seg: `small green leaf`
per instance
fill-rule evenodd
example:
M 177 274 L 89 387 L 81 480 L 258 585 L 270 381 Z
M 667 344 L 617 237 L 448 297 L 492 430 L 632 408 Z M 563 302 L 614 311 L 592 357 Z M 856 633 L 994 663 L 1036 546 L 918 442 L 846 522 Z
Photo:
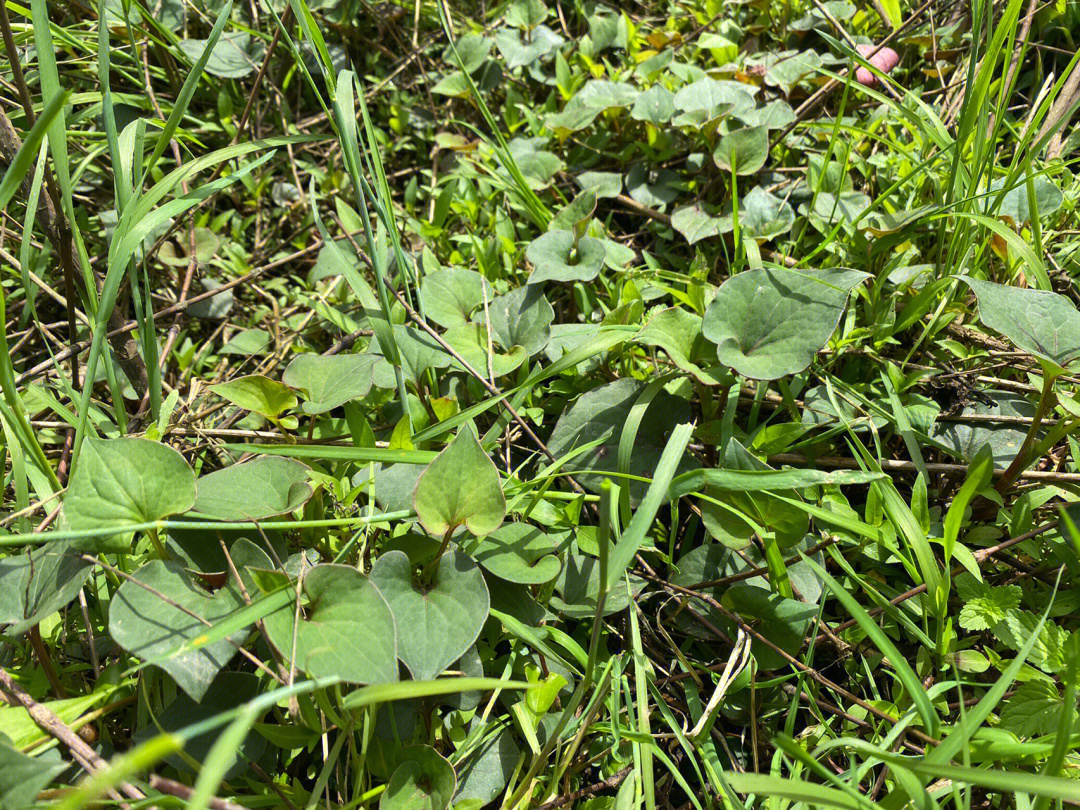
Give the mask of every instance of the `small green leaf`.
M 413 500 L 417 514 L 424 528 L 433 535 L 441 536 L 463 525 L 476 536 L 489 534 L 499 527 L 505 515 L 506 505 L 497 468 L 482 448 L 471 428 L 466 425 L 426 468 L 418 480 Z
M 555 578 L 561 569 L 561 564 L 556 554 L 557 546 L 549 536 L 538 528 L 517 522 L 505 524 L 480 541 L 473 550 L 473 556 L 482 567 L 494 575 L 511 582 L 525 584 L 543 584 Z
M 550 303 L 544 295 L 542 287 L 538 285 L 527 285 L 513 290 L 492 300 L 489 309 L 490 326 L 494 337 L 499 344 L 505 347 L 521 346 L 529 357 L 543 351 L 550 339 L 550 325 L 554 321 L 555 313 Z
M 54 543 L 0 560 L 0 627 L 7 625 L 6 635 L 16 639 L 43 618 L 67 605 L 77 594 L 92 570 L 92 566 L 77 555 L 66 553 L 63 543 Z
M 760 268 L 736 274 L 723 283 L 703 317 L 703 335 L 717 345 L 719 361 L 747 378 L 770 380 L 800 372 L 809 366 L 815 354 L 823 347 L 837 327 L 851 290 L 870 275 L 852 270 L 816 270 L 800 271 L 776 268 Z
M 283 373 L 282 380 L 287 386 L 305 391 L 306 399 L 302 407 L 305 413 L 316 415 L 331 410 L 352 400 L 366 396 L 372 387 L 374 368 L 380 358 L 370 354 L 341 354 L 329 356 L 302 354 L 293 359 Z
M 284 412 L 296 406 L 298 401 L 294 392 L 285 385 L 261 375 L 248 375 L 227 382 L 210 386 L 210 390 L 242 409 L 254 412 L 275 421 Z
M 439 325 L 448 328 L 463 326 L 467 323 L 472 312 L 482 305 L 486 297 L 489 302 L 494 296 L 493 289 L 485 277 L 476 271 L 460 268 L 445 268 L 424 276 L 421 283 L 420 296 L 425 315 Z
M 220 78 L 231 79 L 245 78 L 258 68 L 264 49 L 261 40 L 256 39 L 246 32 L 237 31 L 223 33 L 215 44 L 205 65 L 205 72 Z M 204 39 L 184 39 L 179 41 L 180 48 L 190 60 L 197 61 L 202 54 L 208 41 Z
M 604 241 L 590 237 L 581 237 L 575 250 L 574 235 L 570 231 L 554 230 L 546 233 L 531 242 L 526 251 L 526 258 L 534 267 L 529 279 L 530 285 L 548 281 L 568 282 L 581 281 L 585 282 L 594 280 L 603 266 L 606 254 Z
M 120 530 L 125 525 L 155 521 L 187 511 L 196 501 L 195 475 L 179 452 L 163 444 L 140 438 L 118 438 L 114 439 L 87 439 L 64 500 L 64 518 L 68 527 L 75 530 L 117 527 L 118 534 L 67 541 L 71 548 L 97 552 L 126 552 L 134 532 Z
M 398 763 L 380 799 L 379 810 L 444 810 L 449 804 L 456 788 L 456 775 L 450 763 L 430 746 L 419 745 L 407 747 L 398 753 Z
M 713 153 L 714 162 L 722 170 L 740 175 L 754 174 L 763 167 L 768 156 L 769 147 L 768 130 L 763 125 L 736 130 L 721 137 Z
M 387 601 L 373 581 L 351 566 L 320 564 L 306 572 L 302 581 L 307 602 L 298 624 L 294 624 L 295 606 L 291 604 L 265 618 L 265 626 L 271 641 L 284 657 L 313 678 L 338 677 L 347 682 L 364 684 L 385 683 L 397 680 L 397 647 L 394 617 Z
M 413 582 L 413 567 L 405 552 L 394 550 L 382 554 L 372 568 L 370 578 L 390 605 L 398 632 L 398 656 L 418 682 L 433 679 L 459 658 L 476 640 L 489 612 L 489 594 L 481 571 L 471 559 L 456 551 L 447 551 L 440 559 L 431 582 L 422 588 Z
M 701 333 L 702 317 L 675 306 L 657 312 L 634 338 L 636 342 L 646 345 L 657 346 L 664 350 L 674 365 L 681 370 L 691 374 L 704 385 L 719 385 L 721 380 L 698 364 L 713 364 L 705 349 L 706 345 Z
M 309 467 L 297 460 L 274 456 L 260 456 L 248 462 L 231 466 L 198 478 L 198 496 L 194 506 L 196 512 L 222 520 L 247 521 L 264 519 L 289 513 L 303 506 L 314 493 L 308 477 Z
M 692 245 L 704 239 L 720 235 L 722 219 L 708 215 L 699 204 L 677 208 L 672 214 L 671 225 L 677 231 Z

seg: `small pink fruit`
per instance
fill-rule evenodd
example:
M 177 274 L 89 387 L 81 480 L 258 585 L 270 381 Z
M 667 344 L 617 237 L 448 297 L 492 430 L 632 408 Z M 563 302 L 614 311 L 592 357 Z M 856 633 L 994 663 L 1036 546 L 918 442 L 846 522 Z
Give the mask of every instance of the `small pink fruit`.
M 881 48 L 876 54 L 870 56 L 877 46 L 866 44 L 856 45 L 856 50 L 874 66 L 883 73 L 888 74 L 899 63 L 899 57 L 896 51 L 888 47 Z M 858 83 L 867 87 L 874 87 L 877 83 L 877 77 L 868 69 L 864 67 L 858 67 L 855 76 Z

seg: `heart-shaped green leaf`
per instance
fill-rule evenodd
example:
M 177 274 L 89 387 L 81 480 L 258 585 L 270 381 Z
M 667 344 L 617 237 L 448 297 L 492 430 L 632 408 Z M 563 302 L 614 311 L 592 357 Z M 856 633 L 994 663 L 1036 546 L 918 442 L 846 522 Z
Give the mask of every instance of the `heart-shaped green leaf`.
M 528 285 L 515 289 L 491 302 L 489 309 L 490 326 L 496 341 L 503 346 L 521 346 L 530 358 L 544 349 L 550 339 L 550 326 L 554 319 L 554 311 L 539 285 Z
M 1003 423 L 972 423 L 949 421 L 936 422 L 931 436 L 936 440 L 953 449 L 961 459 L 971 460 L 984 445 L 989 444 L 994 464 L 999 467 L 1006 467 L 1018 453 L 1027 432 L 1027 424 Z M 991 390 L 983 393 L 987 399 L 974 402 L 963 409 L 961 416 L 999 416 L 1032 419 L 1036 408 L 1035 403 L 1018 393 Z
M 594 471 L 616 471 L 620 437 L 629 415 L 645 384 L 638 380 L 627 377 L 596 388 L 582 395 L 562 414 L 548 442 L 549 450 L 558 459 L 581 446 L 600 440 L 597 446 L 575 455 L 562 468 L 568 471 L 588 470 L 577 477 L 583 486 L 597 491 L 604 477 Z M 690 406 L 685 400 L 662 391 L 656 395 L 648 406 L 638 429 L 628 471 L 635 476 L 650 478 L 661 456 L 671 430 L 678 424 L 690 420 Z M 631 498 L 634 502 L 643 496 L 647 485 L 640 481 L 629 481 Z M 692 456 L 686 456 L 678 469 L 681 473 L 696 465 Z
M 702 335 L 702 317 L 675 306 L 656 313 L 635 337 L 636 341 L 644 345 L 657 346 L 664 350 L 674 365 L 681 370 L 691 374 L 705 385 L 720 385 L 720 379 L 712 373 L 703 369 L 698 363 L 711 363 L 712 358 L 705 353 L 706 344 Z
M 476 752 L 466 761 L 460 775 L 459 786 L 455 802 L 471 799 L 477 800 L 485 806 L 493 801 L 506 787 L 513 773 L 521 751 L 514 740 L 510 728 L 505 728 L 502 732 L 482 742 Z
M 211 75 L 226 79 L 242 78 L 254 72 L 261 59 L 264 47 L 261 41 L 242 31 L 224 32 L 215 44 L 205 65 L 205 71 Z M 178 45 L 188 58 L 194 61 L 199 59 L 206 47 L 208 40 L 202 39 L 181 39 Z
M 696 122 L 699 126 L 709 120 L 731 112 L 737 112 L 753 108 L 754 101 L 747 85 L 704 77 L 683 87 L 674 95 L 673 104 L 675 108 L 685 114 L 702 113 L 698 116 L 689 115 L 682 121 L 679 116 L 672 122 L 679 126 L 690 125 Z
M 723 490 L 709 486 L 705 491 L 707 498 L 700 501 L 703 523 L 710 534 L 726 546 L 738 550 L 748 547 L 755 536 L 772 537 L 783 547 L 791 547 L 803 539 L 808 527 L 808 516 L 804 511 L 764 492 Z M 728 442 L 720 466 L 726 470 L 741 470 L 758 471 L 772 469 L 750 454 L 737 440 L 733 439 Z M 799 495 L 792 491 L 781 491 L 775 494 L 797 499 Z
M 445 368 L 451 364 L 452 358 L 437 342 L 417 329 L 395 324 L 392 333 L 401 357 L 401 368 L 405 378 L 419 385 L 424 374 L 430 369 Z M 374 383 L 378 388 L 393 389 L 396 385 L 396 378 L 393 366 L 382 357 L 377 334 L 369 344 L 369 353 L 380 354 L 380 359 L 375 368 Z
M 275 421 L 281 414 L 297 405 L 297 398 L 294 392 L 286 385 L 261 375 L 249 375 L 226 382 L 210 386 L 210 390 L 242 409 L 251 411 Z
M 725 171 L 741 175 L 753 174 L 762 168 L 768 156 L 769 146 L 767 127 L 757 126 L 735 130 L 721 137 L 713 154 L 714 161 L 718 167 Z
M 352 400 L 366 396 L 371 389 L 374 367 L 380 358 L 371 354 L 341 354 L 329 356 L 302 354 L 293 359 L 283 373 L 282 380 L 287 386 L 305 391 L 306 399 L 301 408 L 307 413 L 315 415 L 331 410 Z
M 570 619 L 583 619 L 595 616 L 601 586 L 599 562 L 596 558 L 581 554 L 569 554 L 555 584 L 555 594 L 551 599 L 551 606 Z M 630 597 L 625 587 L 620 586 L 610 590 L 605 601 L 603 611 L 604 615 L 610 615 L 624 609 L 629 605 Z M 631 590 L 636 594 L 644 585 L 643 581 L 635 577 L 630 577 Z
M 406 553 L 394 550 L 381 555 L 372 568 L 371 579 L 390 605 L 398 630 L 398 656 L 416 680 L 432 680 L 461 656 L 476 640 L 489 612 L 489 593 L 481 571 L 472 560 L 456 550 L 444 553 L 436 567 L 431 583 L 424 587 L 414 584 L 411 564 Z
M 589 221 L 596 209 L 598 196 L 595 188 L 585 188 L 567 205 L 558 212 L 549 224 L 548 229 L 569 231 L 579 236 L 583 235 L 583 225 Z
M 257 520 L 289 513 L 303 506 L 313 493 L 308 474 L 310 469 L 300 461 L 277 456 L 260 456 L 248 462 L 231 466 L 198 478 L 198 496 L 194 506 L 194 511 L 222 520 Z
M 431 534 L 440 536 L 464 526 L 476 536 L 490 534 L 501 524 L 505 514 L 506 506 L 497 468 L 482 448 L 471 428 L 465 426 L 424 470 L 417 483 L 413 500 L 415 509 L 422 525 Z
M 458 327 L 467 323 L 472 312 L 483 304 L 486 295 L 488 302 L 494 297 L 494 291 L 487 279 L 477 271 L 460 268 L 446 268 L 424 276 L 421 283 L 420 296 L 425 315 L 436 323 L 446 328 Z
M 674 94 L 660 84 L 655 84 L 647 90 L 638 95 L 631 110 L 631 117 L 639 121 L 646 121 L 654 125 L 659 126 L 668 122 L 675 113 Z
M 93 567 L 77 555 L 67 553 L 66 544 L 54 542 L 37 549 L 33 549 L 0 560 L 0 627 L 10 624 L 5 633 L 13 638 L 19 636 L 46 616 L 62 608 L 74 599 Z
M 172 677 L 181 688 L 197 702 L 201 699 L 219 671 L 236 654 L 236 647 L 245 637 L 246 629 L 242 628 L 223 639 L 164 658 L 182 645 L 206 633 L 207 626 L 202 619 L 212 624 L 223 620 L 242 607 L 245 603 L 236 589 L 227 586 L 212 594 L 195 583 L 178 562 L 154 560 L 137 569 L 131 580 L 125 580 L 109 604 L 109 632 L 115 642 L 142 661 L 153 660 Z
M 489 350 L 487 330 L 482 324 L 470 323 L 448 330 L 444 336 L 445 341 L 475 370 L 486 376 L 490 373 L 493 377 L 500 377 L 510 373 L 526 360 L 526 351 L 520 346 L 507 347 L 506 352 L 493 340 Z
M 961 276 L 960 279 L 970 286 L 978 299 L 980 318 L 985 325 L 999 332 L 1018 347 L 1040 359 L 1054 371 L 1060 373 L 1080 358 L 1080 312 L 1068 298 L 1054 292 L 1019 288 Z
M 1004 195 L 996 212 L 998 216 L 1008 217 L 1021 224 L 1028 222 L 1031 218 L 1029 207 L 1029 195 L 1026 181 L 1021 179 L 1018 184 L 1010 188 Z M 1057 185 L 1043 175 L 1036 175 L 1032 180 L 1037 211 L 1040 219 L 1058 210 L 1063 203 L 1064 197 Z M 1000 191 L 1004 186 L 1005 178 L 1000 178 L 991 184 L 990 191 Z
M 430 746 L 420 745 L 407 747 L 398 753 L 398 763 L 380 799 L 379 810 L 445 810 L 453 797 L 456 786 L 456 775 L 450 763 Z
M 531 242 L 526 251 L 526 258 L 534 267 L 529 279 L 530 284 L 552 281 L 562 282 L 591 281 L 598 275 L 604 263 L 606 252 L 603 240 L 583 236 L 578 242 L 576 251 L 574 245 L 574 236 L 570 231 L 554 230 L 546 233 Z
M 120 530 L 125 525 L 155 521 L 186 511 L 196 502 L 195 474 L 179 452 L 165 445 L 141 438 L 117 438 L 113 439 L 86 439 L 64 501 L 64 518 L 70 529 L 118 528 L 118 534 L 66 541 L 72 548 L 97 552 L 126 552 L 134 532 Z
M 538 528 L 516 522 L 506 524 L 482 539 L 473 550 L 473 556 L 484 569 L 496 576 L 514 583 L 529 584 L 542 584 L 556 578 L 562 566 L 556 554 L 557 546 L 549 536 Z
M 788 232 L 794 224 L 795 212 L 786 201 L 775 196 L 759 185 L 739 201 L 740 222 L 745 234 L 756 239 L 767 240 Z
M 700 205 L 695 205 L 679 207 L 672 213 L 671 226 L 687 240 L 689 244 L 693 244 L 704 239 L 720 235 L 722 218 L 709 215 Z
M 351 566 L 322 564 L 307 571 L 303 578 L 303 591 L 308 601 L 298 626 L 294 623 L 295 606 L 289 605 L 267 617 L 264 622 L 271 641 L 287 660 L 294 660 L 296 666 L 312 677 L 339 677 L 348 682 L 366 684 L 397 681 L 397 648 L 394 616 L 387 601 L 373 582 Z
M 760 268 L 737 274 L 723 283 L 707 309 L 703 321 L 703 335 L 718 346 L 719 361 L 747 378 L 770 380 L 800 372 L 806 368 L 835 331 L 851 290 L 870 275 L 852 270 L 813 270 L 801 271 L 777 268 Z

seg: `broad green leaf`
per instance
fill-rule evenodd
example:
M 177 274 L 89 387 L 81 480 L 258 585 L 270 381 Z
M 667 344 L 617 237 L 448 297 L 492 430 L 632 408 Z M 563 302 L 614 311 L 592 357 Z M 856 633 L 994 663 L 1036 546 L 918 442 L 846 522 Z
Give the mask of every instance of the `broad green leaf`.
M 648 207 L 662 207 L 677 200 L 685 186 L 685 181 L 678 173 L 668 169 L 651 169 L 640 163 L 634 165 L 626 175 L 626 186 L 629 196 L 637 202 Z
M 755 536 L 773 539 L 782 547 L 791 548 L 805 536 L 808 526 L 808 517 L 802 510 L 768 494 L 768 483 L 763 488 L 741 487 L 737 489 L 715 489 L 706 485 L 703 498 L 699 500 L 703 523 L 710 534 L 726 546 L 738 550 L 748 547 Z M 691 482 L 695 489 L 712 478 L 722 484 L 734 479 L 740 483 L 760 478 L 765 482 L 770 473 L 789 473 L 781 476 L 780 481 L 797 481 L 799 476 L 789 475 L 807 471 L 774 471 L 747 451 L 736 439 L 728 441 L 721 463 L 722 470 L 693 471 L 676 480 Z M 798 495 L 790 489 L 776 490 L 778 494 L 797 499 Z M 677 493 L 682 487 L 676 484 L 674 488 Z
M 276 456 L 260 456 L 248 462 L 237 464 L 198 478 L 198 495 L 193 511 L 218 519 L 241 521 L 258 520 L 286 514 L 302 507 L 314 493 L 308 475 L 310 468 L 300 461 Z
M 509 374 L 521 365 L 526 359 L 526 350 L 520 346 L 511 346 L 504 349 L 493 340 L 489 348 L 487 331 L 484 325 L 477 323 L 468 323 L 449 330 L 444 335 L 445 341 L 475 370 L 486 378 L 490 375 L 494 377 L 499 377 Z
M 464 525 L 476 537 L 489 534 L 499 527 L 505 515 L 506 505 L 497 468 L 483 449 L 470 427 L 464 426 L 423 472 L 417 482 L 413 500 L 419 520 L 426 530 L 435 536 L 442 536 Z
M 703 113 L 701 123 L 731 112 L 740 112 L 754 108 L 754 100 L 749 87 L 740 83 L 705 77 L 685 86 L 675 93 L 673 100 L 674 107 L 682 113 Z M 680 125 L 693 123 L 688 119 L 682 122 L 677 116 L 673 123 Z
M 784 597 L 765 588 L 740 583 L 730 587 L 721 599 L 723 605 L 756 627 L 763 636 L 789 655 L 796 656 L 818 611 L 817 606 Z M 788 666 L 788 660 L 755 638 L 750 646 L 761 670 L 782 669 Z
M 109 604 L 109 633 L 119 646 L 141 660 L 156 659 L 155 663 L 173 677 L 179 687 L 196 701 L 200 701 L 218 673 L 236 653 L 236 646 L 246 637 L 246 629 L 242 628 L 215 642 L 165 658 L 161 657 L 204 634 L 208 628 L 204 621 L 214 624 L 221 621 L 245 605 L 236 588 L 227 587 L 211 593 L 195 583 L 179 563 L 153 560 L 134 572 L 132 580 L 125 580 Z
M 555 578 L 561 570 L 561 563 L 556 555 L 557 549 L 556 543 L 543 531 L 527 524 L 516 522 L 505 524 L 491 534 L 481 539 L 472 552 L 474 559 L 489 573 L 511 582 L 526 584 L 542 584 Z
M 218 352 L 224 355 L 232 354 L 246 356 L 262 354 L 269 348 L 272 341 L 272 337 L 269 332 L 261 329 L 247 329 L 239 332 L 229 339 Z
M 674 94 L 661 85 L 657 83 L 637 96 L 630 113 L 631 117 L 639 121 L 646 121 L 656 126 L 662 125 L 668 122 L 675 113 Z
M 30 549 L 0 560 L 0 627 L 7 625 L 6 633 L 9 637 L 17 638 L 42 619 L 67 605 L 77 594 L 92 570 L 92 566 L 77 555 L 66 553 L 62 543 L 52 543 L 37 549 Z
M 567 556 L 565 564 L 555 583 L 556 595 L 551 597 L 551 606 L 569 619 L 582 619 L 595 617 L 597 609 L 597 602 L 601 592 L 600 569 L 599 561 L 594 557 L 582 554 L 572 553 Z M 630 601 L 627 590 L 621 586 L 608 590 L 603 609 L 603 615 L 610 615 L 626 609 Z M 640 592 L 645 582 L 631 575 L 631 586 L 634 593 Z
M 1020 179 L 1019 183 L 1006 191 L 996 212 L 998 216 L 1009 217 L 1015 222 L 1021 224 L 1028 222 L 1031 218 L 1027 183 Z M 1031 179 L 1035 194 L 1036 209 L 1041 219 L 1057 211 L 1063 203 L 1064 197 L 1057 185 L 1043 175 L 1037 175 Z M 1005 178 L 1001 178 L 990 185 L 990 191 L 999 191 L 1004 188 Z M 993 194 L 990 199 L 994 200 L 997 195 Z
M 704 239 L 720 235 L 722 219 L 708 214 L 698 204 L 677 208 L 672 214 L 671 224 L 673 228 L 681 234 L 691 245 Z
M 762 125 L 735 130 L 721 137 L 713 153 L 714 162 L 722 170 L 740 175 L 754 174 L 763 167 L 768 155 L 769 148 L 768 129 Z
M 58 756 L 55 750 L 33 757 L 25 755 L 6 743 L 6 738 L 0 733 L 0 806 L 7 810 L 23 810 L 36 805 L 38 793 L 55 778 L 68 768 L 68 764 Z
M 421 282 L 420 293 L 424 314 L 434 322 L 446 328 L 460 327 L 466 324 L 474 310 L 481 306 L 485 299 L 490 302 L 494 297 L 493 289 L 485 277 L 476 271 L 460 268 L 446 268 L 424 276 Z
M 776 268 L 759 268 L 737 274 L 723 283 L 706 311 L 703 322 L 703 335 L 718 345 L 719 361 L 747 378 L 770 380 L 797 373 L 808 367 L 814 356 L 827 342 L 837 327 L 851 290 L 869 276 L 863 272 L 851 270 L 816 270 L 800 271 Z
M 1026 425 L 1005 423 L 937 421 L 931 434 L 932 438 L 951 448 L 963 459 L 970 461 L 983 446 L 989 445 L 996 467 L 1006 467 L 1020 449 L 1027 431 Z M 979 397 L 962 409 L 961 416 L 1000 416 L 1033 418 L 1036 404 L 1022 395 L 1003 391 L 990 390 L 979 393 Z
M 489 595 L 481 570 L 469 558 L 457 551 L 447 551 L 439 560 L 431 582 L 421 587 L 414 582 L 412 565 L 404 552 L 394 550 L 382 554 L 374 564 L 370 577 L 390 606 L 398 631 L 398 656 L 417 681 L 432 680 L 459 658 L 475 641 L 488 615 Z
M 635 337 L 635 341 L 644 345 L 657 346 L 665 351 L 671 361 L 677 368 L 694 376 L 697 380 L 706 385 L 717 385 L 721 383 L 718 377 L 698 364 L 713 365 L 701 333 L 702 317 L 676 306 L 657 312 Z M 725 376 L 717 369 L 719 376 Z
M 504 347 L 521 346 L 525 351 L 530 358 L 544 349 L 550 340 L 550 326 L 555 316 L 553 308 L 539 285 L 527 285 L 513 290 L 492 300 L 488 310 L 492 333 L 497 342 Z
M 1021 684 L 1007 700 L 1000 714 L 1000 728 L 1013 733 L 1020 737 L 1032 737 L 1055 733 L 1062 712 L 1067 710 L 1075 719 L 1076 715 L 1075 707 L 1066 707 L 1055 683 L 1042 680 L 1030 680 Z
M 215 44 L 205 65 L 205 71 L 211 75 L 226 79 L 244 78 L 254 72 L 258 67 L 263 57 L 264 48 L 261 41 L 242 31 L 223 33 Z M 203 39 L 184 39 L 179 41 L 180 48 L 190 60 L 197 61 L 202 54 L 208 41 Z
M 509 728 L 504 728 L 501 732 L 482 744 L 465 762 L 464 768 L 459 761 L 459 785 L 455 800 L 460 801 L 472 799 L 481 802 L 484 806 L 494 800 L 506 787 L 509 782 L 520 755 L 520 751 Z
M 795 212 L 787 202 L 773 195 L 760 186 L 756 186 L 743 198 L 739 199 L 739 210 L 740 222 L 745 234 L 756 239 L 768 240 L 788 232 L 794 224 Z
M 640 95 L 640 91 L 632 85 L 624 82 L 617 82 L 601 79 L 589 79 L 575 95 L 571 101 L 575 106 L 579 106 L 604 110 L 611 108 L 619 108 L 631 106 Z
M 87 551 L 124 552 L 128 550 L 133 532 L 121 530 L 125 525 L 155 521 L 188 511 L 196 500 L 195 474 L 180 454 L 171 447 L 145 439 L 133 438 L 87 439 L 64 500 L 64 519 L 68 528 L 76 530 L 116 527 L 118 534 L 68 541 L 70 547 Z
M 307 600 L 297 625 L 294 621 L 296 611 L 294 605 L 289 605 L 265 618 L 265 626 L 271 641 L 281 654 L 313 678 L 336 677 L 346 682 L 368 684 L 393 682 L 398 678 L 395 621 L 389 605 L 372 578 L 366 577 L 353 567 L 343 565 L 321 564 L 307 571 L 302 578 L 303 593 Z
M 407 747 L 398 753 L 398 764 L 380 798 L 379 810 L 445 810 L 453 797 L 456 786 L 456 775 L 450 763 L 430 746 L 420 745 Z
M 789 104 L 781 99 L 776 99 L 761 106 L 736 113 L 737 117 L 747 126 L 752 127 L 762 126 L 768 129 L 782 129 L 796 120 L 794 112 Z
M 531 31 L 531 40 L 524 41 L 520 31 L 501 27 L 494 36 L 496 46 L 503 57 L 507 68 L 512 69 L 529 65 L 550 55 L 565 42 L 564 38 L 546 25 L 540 25 Z
M 582 190 L 591 189 L 595 191 L 598 198 L 612 198 L 621 194 L 623 181 L 621 173 L 617 172 L 587 171 L 577 175 L 575 179 L 578 185 Z
M 581 191 L 570 203 L 562 208 L 552 219 L 548 226 L 548 230 L 562 230 L 571 232 L 580 236 L 584 233 L 584 227 L 595 212 L 597 204 L 597 192 L 592 188 L 586 188 Z
M 420 384 L 425 373 L 430 369 L 445 368 L 451 364 L 452 358 L 442 347 L 429 336 L 417 329 L 399 324 L 394 324 L 392 334 L 401 358 L 401 369 L 407 379 L 411 380 L 416 386 Z M 383 356 L 377 334 L 369 345 L 368 351 L 381 357 L 374 369 L 374 386 L 386 389 L 396 389 L 395 367 Z
M 603 241 L 592 237 L 581 237 L 575 248 L 574 236 L 570 231 L 554 230 L 543 234 L 531 242 L 526 251 L 526 258 L 534 267 L 529 277 L 529 284 L 537 284 L 547 281 L 569 282 L 578 281 L 588 282 L 596 278 L 604 264 L 606 253 Z
M 961 276 L 959 278 L 970 286 L 978 299 L 980 318 L 985 325 L 999 332 L 1019 348 L 1042 360 L 1059 373 L 1067 368 L 1080 357 L 1080 313 L 1072 302 L 1064 296 L 1050 291 L 1019 288 Z
M 301 408 L 308 414 L 317 415 L 333 409 L 351 400 L 366 396 L 372 387 L 374 368 L 379 358 L 370 354 L 341 354 L 329 356 L 302 354 L 294 358 L 285 369 L 282 380 L 287 386 L 304 391 L 307 397 Z
M 645 385 L 634 378 L 623 378 L 594 389 L 580 396 L 560 417 L 548 442 L 549 451 L 558 459 L 582 445 L 601 440 L 600 444 L 588 451 L 575 456 L 562 467 L 569 472 L 589 471 L 575 477 L 582 485 L 594 491 L 598 490 L 603 478 L 597 471 L 616 471 L 619 440 L 630 411 Z M 639 426 L 629 470 L 630 474 L 644 478 L 651 478 L 672 430 L 680 423 L 690 420 L 690 406 L 685 400 L 662 391 L 650 403 Z M 648 484 L 638 481 L 629 481 L 631 499 L 634 503 L 644 496 Z M 697 465 L 692 457 L 684 456 L 680 464 L 680 472 Z
M 1046 672 L 1056 673 L 1065 667 L 1065 649 L 1069 634 L 1065 629 L 1055 623 L 1044 623 L 1040 631 L 1036 632 L 1040 619 L 1039 615 L 1029 611 L 1014 608 L 1007 611 L 1005 617 L 992 628 L 992 632 L 1000 641 L 1013 650 L 1020 650 L 1029 639 L 1035 638 L 1036 642 L 1029 655 L 1028 660 L 1030 664 Z
M 237 378 L 224 383 L 210 386 L 210 390 L 240 408 L 257 413 L 269 419 L 276 420 L 281 414 L 297 405 L 298 401 L 294 392 L 288 386 L 261 375 L 250 375 Z

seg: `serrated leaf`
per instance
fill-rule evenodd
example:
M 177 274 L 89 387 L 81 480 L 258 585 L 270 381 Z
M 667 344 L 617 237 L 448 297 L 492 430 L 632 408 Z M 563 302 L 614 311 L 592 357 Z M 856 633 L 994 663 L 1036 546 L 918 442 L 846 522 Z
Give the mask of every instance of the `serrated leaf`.
M 1020 737 L 1032 737 L 1055 733 L 1062 713 L 1067 710 L 1075 717 L 1076 713 L 1075 707 L 1066 707 L 1055 683 L 1037 679 L 1033 679 L 1020 684 L 1012 695 L 1006 701 L 1000 716 L 1000 728 L 1013 733 Z

